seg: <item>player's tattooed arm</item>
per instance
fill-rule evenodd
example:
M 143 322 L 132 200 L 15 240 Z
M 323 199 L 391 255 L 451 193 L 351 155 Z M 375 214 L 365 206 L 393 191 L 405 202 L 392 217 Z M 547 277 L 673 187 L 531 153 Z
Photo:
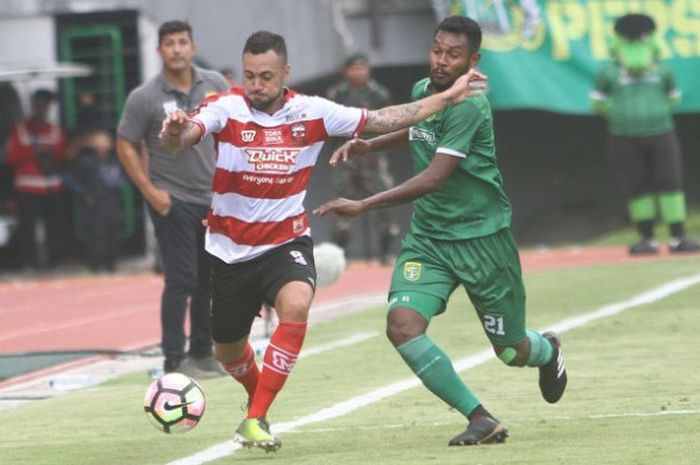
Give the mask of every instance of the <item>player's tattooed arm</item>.
M 392 106 L 368 112 L 367 121 L 365 127 L 365 131 L 373 133 L 385 133 L 394 131 L 415 123 L 406 123 L 406 121 L 414 121 L 415 117 L 419 112 L 421 107 L 420 102 L 414 102 L 402 105 Z
M 171 153 L 175 153 L 191 147 L 201 139 L 202 133 L 200 126 L 192 122 L 182 110 L 178 110 L 168 115 L 163 122 L 161 132 L 161 146 Z
M 459 103 L 469 97 L 480 93 L 485 87 L 486 76 L 471 68 L 467 73 L 459 77 L 450 88 L 442 92 L 434 94 L 417 101 L 401 105 L 392 106 L 368 112 L 367 121 L 364 130 L 371 133 L 387 133 L 411 126 L 442 110 L 451 104 Z

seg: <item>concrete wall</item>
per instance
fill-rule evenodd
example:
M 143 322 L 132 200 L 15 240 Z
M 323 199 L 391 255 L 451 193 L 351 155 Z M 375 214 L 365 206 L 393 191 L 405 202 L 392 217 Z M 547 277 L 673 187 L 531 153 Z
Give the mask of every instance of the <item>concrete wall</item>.
M 349 53 L 360 51 L 368 53 L 376 65 L 414 64 L 423 62 L 434 24 L 434 16 L 428 0 L 387 1 L 383 0 L 123 0 L 0 0 L 0 17 L 16 17 L 63 12 L 85 12 L 115 9 L 138 9 L 157 24 L 173 19 L 186 19 L 192 24 L 200 58 L 214 68 L 233 67 L 239 69 L 241 50 L 246 38 L 255 30 L 266 29 L 280 33 L 287 39 L 292 73 L 292 83 L 302 82 L 335 72 Z M 372 28 L 369 16 L 370 9 L 378 10 L 376 28 Z
M 434 24 L 434 17 L 428 0 L 406 2 L 411 7 L 402 9 L 396 14 L 382 14 L 379 19 L 377 40 L 380 46 L 373 49 L 366 1 L 361 0 L 230 0 L 144 0 L 137 3 L 158 22 L 185 17 L 193 26 L 200 58 L 215 68 L 229 67 L 240 68 L 240 56 L 245 39 L 256 30 L 265 29 L 282 34 L 287 41 L 292 74 L 291 79 L 292 84 L 306 81 L 335 72 L 348 54 L 357 51 L 368 52 L 376 65 L 415 64 L 424 60 Z
M 4 44 L 0 56 L 0 68 L 18 68 L 25 65 L 55 62 L 55 36 L 54 23 L 51 17 L 0 17 L 0 43 Z M 24 111 L 28 112 L 29 102 L 28 96 L 36 89 L 41 88 L 57 89 L 56 80 L 44 80 L 36 79 L 31 81 L 15 83 L 22 100 Z M 56 112 L 53 117 L 57 116 Z

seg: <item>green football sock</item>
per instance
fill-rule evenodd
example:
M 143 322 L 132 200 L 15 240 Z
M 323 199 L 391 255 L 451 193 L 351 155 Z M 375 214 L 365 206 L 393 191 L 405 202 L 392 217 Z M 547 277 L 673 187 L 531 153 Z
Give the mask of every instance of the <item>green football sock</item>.
M 653 196 L 649 194 L 633 198 L 628 201 L 628 209 L 631 220 L 635 223 L 638 223 L 644 221 L 653 221 L 656 216 L 656 207 Z
M 448 356 L 424 334 L 422 334 L 398 346 L 397 350 L 407 364 L 429 390 L 446 403 L 467 417 L 480 403 L 479 401 L 458 376 Z
M 662 219 L 665 224 L 682 223 L 685 221 L 686 217 L 685 200 L 683 192 L 668 192 L 666 193 L 662 193 L 658 196 L 660 211 Z
M 527 362 L 527 366 L 534 367 L 540 367 L 551 361 L 553 354 L 553 349 L 551 343 L 539 333 L 531 330 L 527 330 L 526 334 L 530 342 L 530 353 Z

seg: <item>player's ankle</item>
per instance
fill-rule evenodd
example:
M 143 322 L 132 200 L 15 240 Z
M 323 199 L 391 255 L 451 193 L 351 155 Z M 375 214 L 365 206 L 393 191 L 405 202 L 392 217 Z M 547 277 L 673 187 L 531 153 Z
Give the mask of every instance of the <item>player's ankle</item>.
M 494 418 L 489 411 L 484 408 L 483 405 L 480 404 L 470 412 L 467 417 L 470 422 L 478 419 L 484 417 Z

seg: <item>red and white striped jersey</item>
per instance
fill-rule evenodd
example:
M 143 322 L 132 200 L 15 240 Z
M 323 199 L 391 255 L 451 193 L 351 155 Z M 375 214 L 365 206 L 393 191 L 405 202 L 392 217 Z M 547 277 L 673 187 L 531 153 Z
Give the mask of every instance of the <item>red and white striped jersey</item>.
M 48 122 L 38 122 L 32 119 L 28 119 L 15 125 L 10 132 L 6 149 L 6 162 L 13 167 L 15 192 L 38 194 L 56 193 L 62 191 L 64 186 L 57 169 L 66 161 L 66 139 L 64 131 L 60 127 Z M 52 160 L 58 165 L 55 173 L 43 173 L 37 155 L 40 148 L 49 153 Z
M 190 116 L 192 121 L 201 127 L 203 135 L 213 134 L 217 145 L 217 164 L 212 186 L 213 194 L 208 220 L 205 249 L 228 264 L 249 260 L 297 237 L 310 234 L 308 218 L 303 205 L 308 182 L 323 144 L 331 136 L 359 136 L 364 126 L 368 112 L 364 109 L 346 107 L 320 97 L 301 95 L 285 88 L 285 106 L 272 115 L 253 109 L 241 88 L 233 88 L 227 92 L 210 97 Z

